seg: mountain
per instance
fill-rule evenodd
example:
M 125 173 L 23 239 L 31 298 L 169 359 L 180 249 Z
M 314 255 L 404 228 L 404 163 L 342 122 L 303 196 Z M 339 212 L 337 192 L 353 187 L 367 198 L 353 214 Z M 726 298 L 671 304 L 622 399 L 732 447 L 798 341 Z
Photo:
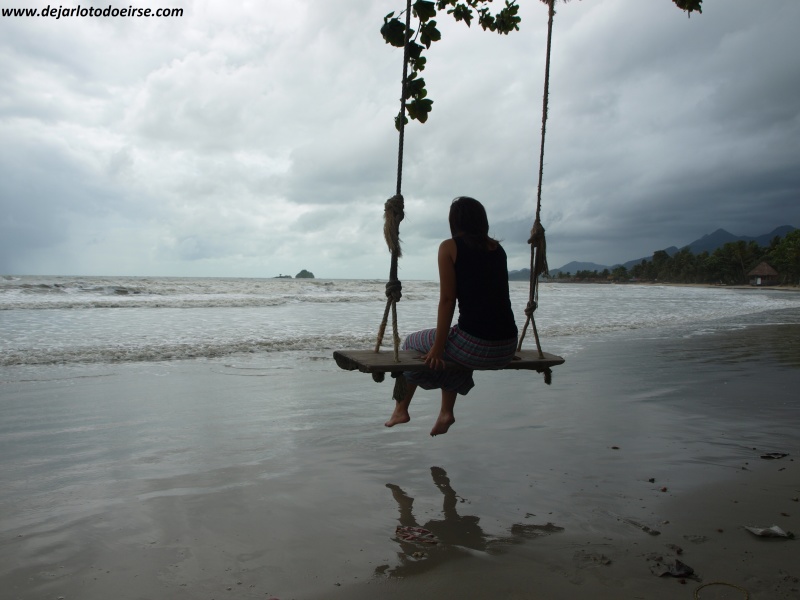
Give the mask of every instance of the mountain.
M 719 229 L 710 234 L 707 234 L 683 247 L 688 249 L 694 254 L 699 254 L 703 252 L 712 252 L 728 243 L 742 241 L 748 242 L 754 241 L 761 246 L 768 246 L 775 237 L 783 237 L 797 228 L 787 225 L 778 227 L 769 233 L 753 237 L 747 236 L 737 236 L 723 229 Z M 559 272 L 572 273 L 583 270 L 602 272 L 605 268 L 611 270 L 618 265 L 607 266 L 589 262 L 573 261 L 561 267 L 550 270 L 551 276 L 557 276 Z M 629 269 L 645 260 L 652 260 L 652 254 L 646 257 L 627 261 L 621 265 Z M 674 255 L 681 249 L 675 246 L 664 249 L 670 257 Z M 527 278 L 529 272 L 526 268 L 516 273 L 525 272 Z M 508 277 L 511 279 L 511 272 Z
M 735 242 L 744 238 L 735 235 L 723 229 L 719 229 L 710 234 L 707 234 L 685 246 L 694 254 L 699 254 L 703 252 L 712 252 L 727 243 Z
M 779 227 L 769 233 L 752 239 L 757 242 L 761 246 L 769 246 L 772 241 L 775 237 L 780 237 L 782 238 L 796 229 L 794 227 L 787 225 Z
M 623 265 L 626 269 L 629 269 L 635 265 L 640 264 L 643 260 L 648 261 L 652 259 L 652 255 L 649 256 L 625 262 Z M 671 246 L 663 250 L 671 257 L 681 250 L 675 246 Z
M 744 236 L 737 236 L 728 232 L 723 229 L 719 229 L 714 232 L 694 241 L 687 246 L 694 254 L 699 254 L 705 251 L 710 253 L 727 243 L 742 241 L 748 242 L 753 241 L 757 242 L 761 246 L 769 246 L 773 238 L 778 237 L 783 237 L 795 229 L 794 227 L 786 225 L 777 228 L 769 233 L 754 237 Z
M 575 273 L 579 271 L 596 271 L 601 272 L 605 269 L 610 267 L 591 262 L 583 262 L 573 261 L 556 270 L 572 273 Z M 551 270 L 551 275 L 552 273 L 554 270 Z
M 574 273 L 585 270 L 592 271 L 596 270 L 600 272 L 609 267 L 590 262 L 581 262 L 573 261 L 558 269 L 550 269 L 550 276 L 556 276 L 560 271 Z M 528 281 L 530 278 L 530 268 L 524 268 L 519 270 L 509 270 L 509 281 Z

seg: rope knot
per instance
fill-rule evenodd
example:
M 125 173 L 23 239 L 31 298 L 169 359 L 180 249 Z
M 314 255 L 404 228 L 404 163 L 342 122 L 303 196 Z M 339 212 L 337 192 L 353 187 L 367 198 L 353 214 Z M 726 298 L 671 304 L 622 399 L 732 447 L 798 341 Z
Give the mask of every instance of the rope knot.
M 537 217 L 531 230 L 531 234 L 528 243 L 531 244 L 532 259 L 532 264 L 531 281 L 537 280 L 541 274 L 549 275 L 549 270 L 546 257 L 546 246 L 545 231 L 538 217 Z
M 399 227 L 400 223 L 404 218 L 404 199 L 401 194 L 398 194 L 388 199 L 385 204 L 384 223 L 384 236 L 388 247 L 391 253 L 399 257 L 402 256 L 399 234 Z
M 530 318 L 538 307 L 538 306 L 537 302 L 531 300 L 527 304 L 526 308 L 524 310 L 525 315 Z
M 390 300 L 394 302 L 399 302 L 402 296 L 402 284 L 398 279 L 393 281 L 389 281 L 386 285 L 386 297 Z
M 538 218 L 537 218 L 534 223 L 531 230 L 531 234 L 527 242 L 529 244 L 538 245 L 539 240 L 544 240 L 545 231 Z

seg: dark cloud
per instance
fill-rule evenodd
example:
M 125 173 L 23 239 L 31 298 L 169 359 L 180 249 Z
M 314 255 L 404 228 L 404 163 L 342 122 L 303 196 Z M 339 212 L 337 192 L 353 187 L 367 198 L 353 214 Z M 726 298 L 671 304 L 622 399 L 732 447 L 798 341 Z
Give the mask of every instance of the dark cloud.
M 265 267 L 290 273 L 305 268 L 331 277 L 384 277 L 389 260 L 381 238 L 383 202 L 396 191 L 397 135 L 392 126 L 400 92 L 401 52 L 384 44 L 378 32 L 383 16 L 397 6 L 375 0 L 309 1 L 253 5 L 188 1 L 184 18 L 163 20 L 68 20 L 4 19 L 0 24 L 0 137 L 0 270 L 39 272 L 110 272 L 263 275 Z M 800 45 L 794 30 L 800 18 L 797 0 L 776 0 L 756 9 L 746 0 L 705 0 L 702 13 L 689 18 L 669 0 L 591 0 L 559 4 L 555 24 L 542 206 L 551 267 L 580 259 L 610 264 L 648 255 L 665 246 L 685 244 L 720 227 L 741 235 L 757 235 L 783 224 L 800 225 L 800 130 L 800 72 L 795 65 Z M 424 76 L 435 107 L 427 124 L 410 123 L 406 136 L 403 187 L 405 202 L 403 277 L 435 277 L 435 250 L 447 231 L 447 210 L 454 195 L 472 195 L 486 204 L 494 234 L 504 240 L 513 269 L 527 265 L 527 241 L 536 203 L 546 8 L 541 2 L 524 2 L 521 31 L 503 37 L 439 17 L 443 40 L 431 48 Z
M 96 181 L 89 170 L 56 147 L 30 143 L 22 139 L 10 138 L 0 151 L 0 258 L 0 269 L 4 272 L 21 273 L 32 257 L 56 247 L 69 239 L 69 221 L 75 215 L 85 217 L 94 213 L 109 210 L 99 199 L 107 190 L 98 189 Z

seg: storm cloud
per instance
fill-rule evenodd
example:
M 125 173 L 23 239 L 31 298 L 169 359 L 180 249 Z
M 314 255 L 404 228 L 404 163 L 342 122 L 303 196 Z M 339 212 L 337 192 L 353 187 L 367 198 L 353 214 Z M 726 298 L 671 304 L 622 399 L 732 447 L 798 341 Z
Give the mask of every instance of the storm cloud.
M 0 272 L 7 274 L 269 276 L 309 269 L 319 277 L 386 278 L 390 261 L 382 237 L 383 202 L 396 191 L 397 135 L 392 121 L 399 105 L 402 52 L 385 44 L 378 32 L 385 14 L 403 4 L 375 0 L 224 2 L 186 0 L 183 17 L 152 19 L 2 17 L 0 36 Z M 702 13 L 688 17 L 669 0 L 584 0 L 556 6 L 542 206 L 551 267 L 579 259 L 611 264 L 645 256 L 667 246 L 685 244 L 720 227 L 740 235 L 759 235 L 785 224 L 800 226 L 800 70 L 796 65 L 800 2 L 779 0 L 758 5 L 742 0 L 704 0 Z M 535 209 L 547 13 L 541 1 L 520 0 L 521 31 L 502 37 L 438 17 L 443 39 L 430 49 L 424 75 L 435 106 L 425 126 L 412 121 L 407 129 L 403 181 L 406 209 L 402 278 L 433 278 L 436 274 L 435 246 L 448 235 L 447 210 L 452 197 L 471 194 L 487 205 L 493 234 L 504 240 L 512 269 L 527 266 L 527 238 Z M 2 8 L 38 3 L 0 0 Z M 167 3 L 146 0 L 136 6 L 167 7 Z

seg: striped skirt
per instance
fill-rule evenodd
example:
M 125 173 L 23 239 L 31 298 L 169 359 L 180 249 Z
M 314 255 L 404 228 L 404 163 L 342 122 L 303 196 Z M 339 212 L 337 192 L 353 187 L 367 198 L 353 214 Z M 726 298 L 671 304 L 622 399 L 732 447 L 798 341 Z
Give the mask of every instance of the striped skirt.
M 427 390 L 436 389 L 454 391 L 465 396 L 474 385 L 473 370 L 483 370 L 500 369 L 509 363 L 514 357 L 517 344 L 517 338 L 502 340 L 486 340 L 472 336 L 455 325 L 450 330 L 445 348 L 444 358 L 463 366 L 463 370 L 452 371 L 434 370 L 419 372 L 405 372 L 404 375 L 408 382 Z M 409 334 L 403 345 L 403 350 L 415 350 L 425 354 L 433 347 L 436 329 L 426 329 Z

